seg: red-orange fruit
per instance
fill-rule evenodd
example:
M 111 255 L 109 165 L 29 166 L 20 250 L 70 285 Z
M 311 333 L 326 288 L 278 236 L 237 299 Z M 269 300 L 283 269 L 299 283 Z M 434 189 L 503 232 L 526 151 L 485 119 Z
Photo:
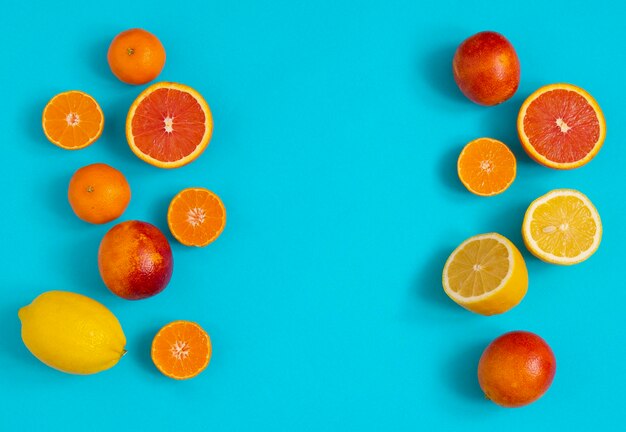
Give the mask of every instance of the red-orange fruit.
M 108 289 L 120 297 L 131 300 L 136 300 L 150 297 L 159 293 L 166 287 L 171 278 L 173 270 L 173 257 L 168 240 L 158 228 L 148 223 L 139 221 L 126 221 L 116 225 L 107 232 L 101 241 L 98 254 L 98 264 L 101 276 Z
M 550 387 L 556 372 L 556 360 L 552 351 L 548 344 L 539 336 L 530 332 L 522 331 L 514 331 L 503 335 L 494 340 L 485 350 L 480 359 L 478 367 L 478 378 L 480 386 L 488 399 L 503 407 L 519 407 L 530 404 L 540 398 Z
M 501 34 L 490 31 L 484 31 L 476 34 L 463 41 L 457 49 L 453 59 L 453 70 L 454 78 L 461 91 L 473 102 L 483 105 L 496 105 L 505 101 L 512 97 L 519 87 L 520 79 L 520 63 L 515 50 L 510 42 Z

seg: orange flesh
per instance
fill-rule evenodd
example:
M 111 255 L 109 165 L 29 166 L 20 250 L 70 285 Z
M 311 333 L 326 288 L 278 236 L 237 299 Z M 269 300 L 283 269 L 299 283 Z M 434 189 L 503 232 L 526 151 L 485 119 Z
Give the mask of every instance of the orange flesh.
M 487 138 L 480 138 L 469 143 L 460 154 L 458 162 L 458 171 L 459 177 L 465 186 L 473 193 L 486 196 L 498 194 L 507 189 L 513 181 L 516 174 L 516 161 L 513 154 L 506 145 L 499 141 Z
M 43 126 L 45 134 L 54 144 L 67 149 L 80 149 L 92 143 L 101 135 L 104 121 L 101 109 L 92 97 L 79 91 L 70 91 L 55 96 L 45 107 L 43 115 Z
M 226 213 L 223 204 L 218 196 L 209 190 L 201 188 L 190 188 L 182 191 L 172 200 L 168 212 L 168 225 L 174 237 L 183 244 L 190 246 L 206 246 L 217 238 L 224 229 L 226 221 Z
M 142 100 L 137 107 L 132 122 L 132 132 L 135 146 L 142 152 L 159 161 L 172 162 L 180 160 L 190 155 L 201 144 L 206 128 L 206 117 L 202 107 L 194 97 L 187 93 L 176 89 L 162 88 L 156 90 Z
M 198 324 L 187 321 L 175 321 L 165 326 L 158 332 L 153 341 L 151 354 L 154 364 L 164 375 L 176 379 L 188 379 L 196 376 L 206 368 L 211 358 L 212 350 L 210 339 L 208 335 Z
M 524 132 L 535 151 L 549 160 L 559 163 L 569 163 L 581 160 L 594 149 L 600 138 L 600 123 L 596 113 L 593 108 L 584 97 L 574 91 L 559 89 L 555 89 L 542 94 L 528 106 L 523 122 Z

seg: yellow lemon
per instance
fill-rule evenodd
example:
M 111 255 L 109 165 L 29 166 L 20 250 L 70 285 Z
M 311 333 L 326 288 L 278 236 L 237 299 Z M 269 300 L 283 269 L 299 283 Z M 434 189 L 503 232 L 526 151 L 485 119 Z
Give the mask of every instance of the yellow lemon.
M 525 215 L 522 228 L 522 232 L 525 244 L 530 252 L 541 260 L 554 264 L 569 265 L 579 263 L 589 258 L 598 249 L 602 235 L 602 223 L 598 212 L 589 199 L 579 191 L 568 189 L 556 189 L 540 197 L 531 203 Z
M 110 368 L 116 364 L 125 353 L 126 340 L 118 319 L 102 304 L 88 297 L 75 293 L 60 291 L 49 291 L 38 296 L 31 304 L 20 309 L 18 314 L 22 324 L 22 338 L 26 346 L 34 356 L 47 365 L 64 372 L 76 374 L 93 374 Z
M 495 233 L 476 235 L 466 240 L 452 252 L 445 265 L 443 272 L 442 281 L 444 290 L 451 299 L 461 306 L 473 312 L 485 315 L 499 314 L 507 311 L 518 304 L 526 294 L 528 286 L 528 273 L 523 257 L 514 244 L 502 235 Z

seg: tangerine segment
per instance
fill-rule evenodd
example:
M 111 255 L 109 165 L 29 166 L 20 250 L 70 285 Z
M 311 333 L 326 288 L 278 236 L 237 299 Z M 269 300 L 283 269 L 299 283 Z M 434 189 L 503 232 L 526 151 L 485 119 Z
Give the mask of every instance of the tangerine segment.
M 151 356 L 156 367 L 165 375 L 171 378 L 181 380 L 195 377 L 207 367 L 212 354 L 212 348 L 209 336 L 197 323 L 181 320 L 172 322 L 161 328 L 152 341 Z
M 542 87 L 529 96 L 520 109 L 517 124 L 518 133 L 524 149 L 534 160 L 546 166 L 558 169 L 573 169 L 588 163 L 598 152 L 603 144 L 606 133 L 606 123 L 600 107 L 590 94 L 578 87 L 568 84 L 554 84 Z
M 162 82 L 153 85 L 144 90 L 133 103 L 127 116 L 126 129 L 127 140 L 133 152 L 141 159 L 155 166 L 163 168 L 175 168 L 188 164 L 197 158 L 205 149 L 209 142 L 212 133 L 213 123 L 212 116 L 208 105 L 199 93 L 190 87 L 181 84 Z
M 579 191 L 568 189 L 557 189 L 535 200 L 529 207 L 524 218 L 522 232 L 525 244 L 531 253 L 542 260 L 551 263 L 565 265 L 572 265 L 586 260 L 598 249 L 602 235 L 602 224 L 598 211 L 587 197 Z
M 526 294 L 528 285 L 528 275 L 525 263 L 521 254 L 514 244 L 500 234 L 493 233 L 474 236 L 468 239 L 455 249 L 448 259 L 444 267 L 442 281 L 444 290 L 451 299 L 461 306 L 471 311 L 484 315 L 491 315 L 505 312 L 518 304 Z
M 75 150 L 84 148 L 96 141 L 101 136 L 104 125 L 104 116 L 100 107 L 94 98 L 83 92 L 74 90 L 58 94 L 51 99 L 44 109 L 42 117 L 42 127 L 47 138 L 54 144 L 64 149 Z
M 174 197 L 170 204 L 167 217 L 170 230 L 175 238 L 184 245 L 203 247 L 214 241 L 223 231 L 226 221 L 226 210 L 221 200 L 215 193 L 203 188 L 189 188 L 181 191 Z
M 457 166 L 458 175 L 461 181 L 470 192 L 482 196 L 492 196 L 504 192 L 514 181 L 516 174 L 516 159 L 510 149 L 503 143 L 497 140 L 489 138 L 479 138 L 467 144 L 461 152 L 458 159 Z

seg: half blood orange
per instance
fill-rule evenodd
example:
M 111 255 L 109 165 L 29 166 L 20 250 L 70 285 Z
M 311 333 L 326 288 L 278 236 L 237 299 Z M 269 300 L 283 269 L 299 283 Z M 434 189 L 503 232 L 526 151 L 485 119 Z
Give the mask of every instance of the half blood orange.
M 588 163 L 599 151 L 604 141 L 606 133 L 606 123 L 600 107 L 591 95 L 584 90 L 571 84 L 553 84 L 542 87 L 529 96 L 520 109 L 517 124 L 518 133 L 523 147 L 532 159 L 543 165 L 557 169 L 573 169 Z
M 188 164 L 194 160 L 204 151 L 210 140 L 213 128 L 213 121 L 209 107 L 201 95 L 192 88 L 182 84 L 161 82 L 153 85 L 144 90 L 137 98 L 132 105 L 127 116 L 126 129 L 127 140 L 131 149 L 139 158 L 152 165 L 163 168 L 175 168 Z
M 58 94 L 51 99 L 45 107 L 42 116 L 42 127 L 47 138 L 54 144 L 62 148 L 70 150 L 76 150 L 84 148 L 96 141 L 101 136 L 104 125 L 104 116 L 100 107 L 94 98 L 83 92 L 74 90 Z

